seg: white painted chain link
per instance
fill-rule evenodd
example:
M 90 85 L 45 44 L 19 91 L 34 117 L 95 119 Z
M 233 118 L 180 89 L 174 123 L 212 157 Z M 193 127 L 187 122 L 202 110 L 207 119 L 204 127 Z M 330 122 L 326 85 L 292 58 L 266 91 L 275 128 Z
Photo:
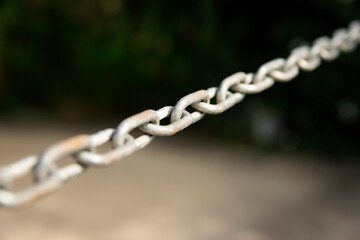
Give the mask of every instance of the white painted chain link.
M 57 190 L 66 182 L 84 173 L 87 167 L 105 167 L 141 149 L 149 144 L 155 136 L 168 136 L 173 135 L 203 118 L 205 114 L 220 114 L 243 100 L 246 94 L 259 93 L 271 87 L 276 81 L 283 82 L 290 81 L 298 75 L 300 70 L 311 71 L 320 66 L 321 60 L 330 61 L 336 59 L 341 52 L 351 52 L 360 41 L 360 22 L 354 20 L 347 29 L 340 29 L 335 31 L 332 38 L 324 37 L 318 38 L 311 47 L 305 46 L 299 47 L 293 50 L 287 59 L 278 58 L 262 65 L 256 73 L 248 73 L 240 72 L 228 77 L 221 82 L 220 86 L 198 91 L 188 95 L 179 100 L 175 106 L 166 106 L 156 111 L 148 110 L 125 119 L 116 129 L 107 129 L 91 135 L 81 135 L 63 141 L 51 146 L 40 155 L 27 157 L 0 169 L 0 207 L 13 208 L 27 206 L 45 195 Z M 16 192 L 10 190 L 15 180 L 29 174 L 33 175 L 34 181 L 29 188 Z M 99 146 L 111 142 L 113 147 L 110 151 L 99 154 L 96 150 Z M 75 161 L 64 167 L 59 167 L 57 163 L 70 156 Z M 144 134 L 136 138 L 132 136 L 131 132 L 136 129 L 140 129 Z M 160 120 L 170 117 L 170 125 L 161 125 Z

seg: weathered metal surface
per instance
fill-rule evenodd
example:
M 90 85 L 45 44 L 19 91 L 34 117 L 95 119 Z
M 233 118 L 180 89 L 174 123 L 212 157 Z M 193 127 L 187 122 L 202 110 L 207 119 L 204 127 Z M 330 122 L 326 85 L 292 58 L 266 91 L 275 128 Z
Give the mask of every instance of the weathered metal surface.
M 206 90 L 201 90 L 186 96 L 179 100 L 174 107 L 168 106 L 155 111 L 147 110 L 126 119 L 115 129 L 107 129 L 92 135 L 81 135 L 55 144 L 38 156 L 31 156 L 18 161 L 0 169 L 0 207 L 15 208 L 29 205 L 40 198 L 58 189 L 66 182 L 84 173 L 88 166 L 102 167 L 107 166 L 141 149 L 149 144 L 155 136 L 168 136 L 173 135 L 200 120 L 206 114 L 219 114 L 243 100 L 246 94 L 259 93 L 269 88 L 277 81 L 283 82 L 290 81 L 298 75 L 300 69 L 306 71 L 311 71 L 320 66 L 321 60 L 330 61 L 338 57 L 339 53 L 352 51 L 360 41 L 360 22 L 354 20 L 347 29 L 343 28 L 335 31 L 332 38 L 321 37 L 314 41 L 312 47 L 302 46 L 294 49 L 287 59 L 278 58 L 262 65 L 256 73 L 237 73 L 223 80 L 219 87 L 213 87 Z M 30 187 L 18 192 L 10 191 L 15 180 L 30 173 L 36 180 Z M 96 152 L 96 148 L 110 142 L 114 148 L 107 152 L 100 154 Z M 72 158 L 74 162 L 64 167 L 59 167 L 56 163 L 68 157 Z M 145 134 L 135 138 L 130 133 L 137 128 Z M 161 126 L 160 121 L 165 118 L 170 118 L 170 124 Z M 215 99 L 216 105 L 210 102 Z M 185 110 L 190 107 L 196 110 Z

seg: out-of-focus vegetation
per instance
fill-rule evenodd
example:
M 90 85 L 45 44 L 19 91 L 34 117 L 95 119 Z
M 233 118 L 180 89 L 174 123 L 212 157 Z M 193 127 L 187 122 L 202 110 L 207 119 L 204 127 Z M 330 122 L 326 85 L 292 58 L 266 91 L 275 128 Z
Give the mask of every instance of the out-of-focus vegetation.
M 99 0 L 85 1 L 3 0 L 0 4 L 0 108 L 2 116 L 11 116 L 29 109 L 38 109 L 56 116 L 76 113 L 84 116 L 123 117 L 148 108 L 157 109 L 165 105 L 173 105 L 181 97 L 196 90 L 218 85 L 223 78 L 237 71 L 254 72 L 262 63 L 277 57 L 286 57 L 292 48 L 323 35 L 330 35 L 334 29 L 345 26 L 352 20 L 359 17 L 359 2 L 350 0 L 256 1 L 234 1 L 196 0 L 174 1 Z M 321 68 L 309 74 L 303 73 L 289 84 L 278 84 L 270 90 L 255 96 L 248 96 L 244 102 L 220 116 L 210 117 L 191 130 L 224 137 L 248 141 L 253 138 L 266 145 L 280 145 L 285 149 L 306 148 L 331 152 L 346 152 L 356 150 L 359 144 L 360 70 L 360 51 L 343 55 L 333 63 L 324 63 Z

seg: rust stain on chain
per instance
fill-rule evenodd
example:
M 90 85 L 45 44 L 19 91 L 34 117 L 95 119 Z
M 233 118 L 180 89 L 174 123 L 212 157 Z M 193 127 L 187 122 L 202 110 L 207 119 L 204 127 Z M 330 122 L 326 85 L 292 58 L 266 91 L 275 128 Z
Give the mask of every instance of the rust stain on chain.
M 59 143 L 59 145 L 64 146 L 64 147 L 76 150 L 81 148 L 86 144 L 87 144 L 90 138 L 90 136 L 85 134 L 81 134 L 83 135 L 79 135 L 72 138 L 67 139 Z

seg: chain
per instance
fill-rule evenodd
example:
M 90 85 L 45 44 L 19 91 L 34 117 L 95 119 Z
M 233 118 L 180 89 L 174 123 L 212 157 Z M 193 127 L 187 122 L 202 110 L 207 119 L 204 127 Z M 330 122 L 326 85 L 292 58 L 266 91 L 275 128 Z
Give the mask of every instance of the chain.
M 220 114 L 243 100 L 246 94 L 252 94 L 259 93 L 269 88 L 276 82 L 286 82 L 291 80 L 299 74 L 299 70 L 312 71 L 321 65 L 321 60 L 331 61 L 337 58 L 341 52 L 348 52 L 353 50 L 360 41 L 360 21 L 353 21 L 347 29 L 343 28 L 335 31 L 332 38 L 321 37 L 314 41 L 313 46 L 302 46 L 293 50 L 287 59 L 279 58 L 273 60 L 262 65 L 256 73 L 247 73 L 241 72 L 233 74 L 222 81 L 219 87 L 214 87 L 192 93 L 180 99 L 175 106 L 166 106 L 156 111 L 148 110 L 132 116 L 121 122 L 116 129 L 107 129 L 91 135 L 80 135 L 60 142 L 51 146 L 38 156 L 30 156 L 13 163 L 0 169 L 0 207 L 13 208 L 26 206 L 46 195 L 59 189 L 64 183 L 77 177 L 85 172 L 88 167 L 106 167 L 135 152 L 145 147 L 153 140 L 154 136 L 168 136 L 173 135 L 202 119 L 205 114 Z M 15 180 L 29 174 L 33 176 L 34 182 L 28 187 L 18 192 L 10 191 Z M 103 153 L 97 153 L 97 148 L 109 142 L 114 146 L 110 151 Z M 69 157 L 73 159 L 72 163 L 64 167 L 59 167 L 58 163 Z M 130 134 L 134 129 L 139 129 L 143 134 L 136 138 Z M 166 125 L 159 124 L 166 118 L 170 118 L 170 124 Z

